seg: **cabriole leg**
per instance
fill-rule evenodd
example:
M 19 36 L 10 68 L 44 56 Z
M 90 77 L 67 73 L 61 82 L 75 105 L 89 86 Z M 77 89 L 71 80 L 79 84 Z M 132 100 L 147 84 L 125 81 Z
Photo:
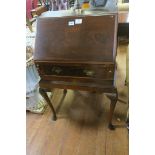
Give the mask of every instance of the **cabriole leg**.
M 63 92 L 64 95 L 68 94 L 67 93 L 67 89 L 64 89 Z
M 114 112 L 118 97 L 117 90 L 116 93 L 108 94 L 106 94 L 109 99 L 111 100 L 110 107 L 109 115 L 108 119 L 109 123 L 108 121 L 108 127 L 110 130 L 114 130 L 115 128 L 113 124 L 112 125 L 112 120 Z
M 53 120 L 56 120 L 57 119 L 55 110 L 47 94 L 45 90 L 41 88 L 39 88 L 39 91 L 42 96 L 48 104 L 50 107 L 53 113 Z

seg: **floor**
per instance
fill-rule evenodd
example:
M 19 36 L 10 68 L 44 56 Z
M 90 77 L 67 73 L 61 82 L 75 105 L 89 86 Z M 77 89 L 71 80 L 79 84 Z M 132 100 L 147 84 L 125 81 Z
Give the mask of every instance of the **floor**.
M 44 114 L 34 114 L 27 111 L 27 118 L 26 123 L 27 127 L 27 155 L 128 155 L 128 142 L 128 131 L 125 123 L 128 107 L 127 101 L 128 95 L 128 89 L 124 85 L 126 70 L 126 52 L 128 49 L 128 45 L 120 45 L 118 49 L 117 62 L 118 63 L 117 70 L 117 80 L 116 82 L 119 94 L 119 98 L 125 102 L 118 101 L 116 107 L 113 122 L 117 127 L 115 131 L 112 131 L 107 128 L 107 118 L 109 107 L 110 102 L 107 97 L 102 94 L 93 95 L 86 92 L 68 90 L 66 97 L 63 95 L 63 91 L 56 88 L 52 94 L 51 99 L 57 112 L 58 120 L 53 122 L 51 119 L 51 111 L 48 106 Z M 102 115 L 98 116 L 100 112 Z

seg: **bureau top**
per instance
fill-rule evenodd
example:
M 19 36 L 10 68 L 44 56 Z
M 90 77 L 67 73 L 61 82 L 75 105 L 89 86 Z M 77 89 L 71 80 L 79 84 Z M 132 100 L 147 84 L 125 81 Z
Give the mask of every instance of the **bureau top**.
M 47 12 L 37 19 L 37 31 L 35 45 L 34 60 L 37 61 L 78 61 L 105 62 L 114 61 L 115 57 L 116 49 L 116 44 L 117 36 L 116 38 L 117 30 L 117 13 L 108 13 L 102 12 L 91 15 L 91 13 L 88 15 L 72 15 L 67 11 L 55 11 L 53 16 L 51 12 Z M 60 16 L 63 12 L 65 16 Z M 67 17 L 65 13 L 69 15 Z
M 99 7 L 97 8 L 88 9 L 82 10 L 68 10 L 52 11 L 48 11 L 44 13 L 42 13 L 42 15 L 38 18 L 43 18 L 47 17 L 45 18 L 52 17 L 60 17 L 75 16 L 85 16 L 89 15 L 94 16 L 101 16 L 109 14 L 116 14 L 117 12 L 117 10 L 115 9 L 110 9 Z

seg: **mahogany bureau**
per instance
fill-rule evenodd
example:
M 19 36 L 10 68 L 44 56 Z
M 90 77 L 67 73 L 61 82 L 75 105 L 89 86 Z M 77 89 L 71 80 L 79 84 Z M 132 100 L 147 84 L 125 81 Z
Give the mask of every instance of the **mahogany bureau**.
M 115 63 L 117 43 L 117 31 L 118 19 L 117 12 L 113 12 L 100 10 L 89 10 L 79 13 L 67 10 L 68 11 L 51 11 L 45 13 L 37 19 L 37 31 L 35 45 L 34 60 L 38 71 L 41 78 L 39 85 L 40 85 L 40 92 L 47 102 L 51 108 L 53 112 L 53 120 L 56 120 L 56 113 L 52 104 L 46 93 L 46 92 L 51 90 L 51 88 L 57 88 L 64 89 L 64 93 L 66 93 L 68 89 L 89 91 L 93 93 L 98 93 L 96 92 L 104 93 L 111 100 L 109 116 L 109 128 L 114 130 L 114 126 L 112 124 L 112 118 L 115 106 L 118 98 L 117 91 L 115 84 L 115 77 L 116 63 Z

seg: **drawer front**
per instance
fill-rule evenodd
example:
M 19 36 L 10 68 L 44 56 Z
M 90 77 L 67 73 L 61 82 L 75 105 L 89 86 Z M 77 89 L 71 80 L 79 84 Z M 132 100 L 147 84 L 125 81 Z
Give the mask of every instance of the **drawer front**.
M 103 79 L 107 80 L 108 79 L 113 80 L 114 78 L 114 64 L 96 65 L 72 65 L 70 66 L 65 64 L 65 65 L 47 64 L 36 64 L 36 66 L 41 77 L 46 77 L 50 78 L 51 77 L 55 78 L 58 77 L 67 78 L 71 77 L 78 78 L 84 78 L 89 79 L 87 78 L 94 79 Z
M 114 80 L 110 79 L 109 80 L 101 79 L 94 78 L 84 77 L 75 77 L 71 76 L 73 77 L 69 76 L 68 77 L 66 76 L 54 76 L 42 75 L 41 79 L 42 77 L 42 79 L 48 81 L 46 80 L 53 81 L 57 81 L 70 82 L 74 84 L 81 83 L 94 84 L 92 83 L 96 84 L 100 84 L 106 86 L 112 85 L 111 86 L 114 84 Z

